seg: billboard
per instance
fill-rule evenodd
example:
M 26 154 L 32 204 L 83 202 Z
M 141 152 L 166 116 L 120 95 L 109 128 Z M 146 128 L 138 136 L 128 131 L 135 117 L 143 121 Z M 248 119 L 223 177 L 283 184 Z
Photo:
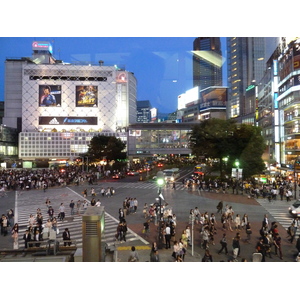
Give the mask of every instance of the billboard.
M 98 121 L 97 117 L 62 117 L 56 116 L 48 117 L 40 116 L 39 119 L 39 125 L 98 125 Z
M 98 86 L 93 86 L 89 85 L 91 86 L 76 86 L 76 107 L 97 107 L 98 105 Z
M 48 106 L 55 107 L 60 107 L 61 105 L 61 85 L 39 85 L 39 106 L 44 107 L 50 107 Z

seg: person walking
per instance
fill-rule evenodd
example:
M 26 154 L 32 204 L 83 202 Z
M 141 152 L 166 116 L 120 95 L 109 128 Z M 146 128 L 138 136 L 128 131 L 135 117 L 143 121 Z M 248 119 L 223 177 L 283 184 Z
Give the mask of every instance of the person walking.
M 165 237 L 166 249 L 172 248 L 171 247 L 170 243 L 171 239 L 171 229 L 169 224 L 167 224 L 165 230 Z
M 220 242 L 221 246 L 221 248 L 218 252 L 219 255 L 223 250 L 225 250 L 225 254 L 228 254 L 227 244 L 226 233 L 223 233 L 223 236 Z
M 75 215 L 74 214 L 75 203 L 73 201 L 72 199 L 69 205 L 69 206 L 71 210 L 71 215 Z
M 238 234 L 233 238 L 232 244 L 233 254 L 233 258 L 236 262 L 238 256 L 240 252 L 240 238 Z
M 252 230 L 250 222 L 249 221 L 246 225 L 246 229 L 245 227 L 247 238 L 245 240 L 246 243 L 250 243 L 251 239 Z
M 60 220 L 63 221 L 65 217 L 65 208 L 63 204 L 62 202 L 59 208 L 59 215 L 58 215 Z
M 275 238 L 274 236 L 273 241 L 275 248 L 275 255 L 278 255 L 279 253 L 279 257 L 282 261 L 283 257 L 281 245 L 281 238 L 279 234 L 280 233 L 275 233 Z

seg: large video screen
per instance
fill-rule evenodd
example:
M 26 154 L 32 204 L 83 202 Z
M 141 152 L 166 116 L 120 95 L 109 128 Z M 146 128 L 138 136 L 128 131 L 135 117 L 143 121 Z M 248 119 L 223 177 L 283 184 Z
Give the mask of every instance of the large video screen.
M 39 88 L 39 106 L 54 107 L 60 107 L 61 105 L 61 85 L 40 85 Z
M 96 86 L 76 86 L 76 106 L 79 107 L 97 107 L 98 105 L 98 87 Z

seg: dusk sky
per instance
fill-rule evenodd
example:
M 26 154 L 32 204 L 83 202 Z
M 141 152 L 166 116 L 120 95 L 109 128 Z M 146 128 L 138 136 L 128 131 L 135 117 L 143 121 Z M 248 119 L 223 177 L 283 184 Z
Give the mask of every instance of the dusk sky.
M 4 101 L 4 83 L 5 61 L 8 58 L 12 58 L 31 57 L 32 53 L 31 45 L 33 41 L 48 41 L 52 43 L 54 57 L 70 63 L 89 62 L 87 63 L 97 64 L 99 60 L 103 60 L 106 66 L 116 65 L 129 71 L 134 73 L 138 83 L 137 88 L 137 100 L 149 100 L 152 106 L 158 108 L 161 113 L 171 113 L 177 109 L 177 96 L 183 93 L 187 90 L 193 87 L 192 78 L 192 54 L 194 37 L 0 37 L 0 100 Z

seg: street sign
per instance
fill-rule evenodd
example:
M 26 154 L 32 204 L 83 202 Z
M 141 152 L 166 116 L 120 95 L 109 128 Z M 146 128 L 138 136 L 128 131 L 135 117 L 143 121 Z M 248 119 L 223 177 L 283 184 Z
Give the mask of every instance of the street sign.
M 232 169 L 232 177 L 234 177 L 238 179 L 242 179 L 242 175 L 243 169 L 233 168 Z

